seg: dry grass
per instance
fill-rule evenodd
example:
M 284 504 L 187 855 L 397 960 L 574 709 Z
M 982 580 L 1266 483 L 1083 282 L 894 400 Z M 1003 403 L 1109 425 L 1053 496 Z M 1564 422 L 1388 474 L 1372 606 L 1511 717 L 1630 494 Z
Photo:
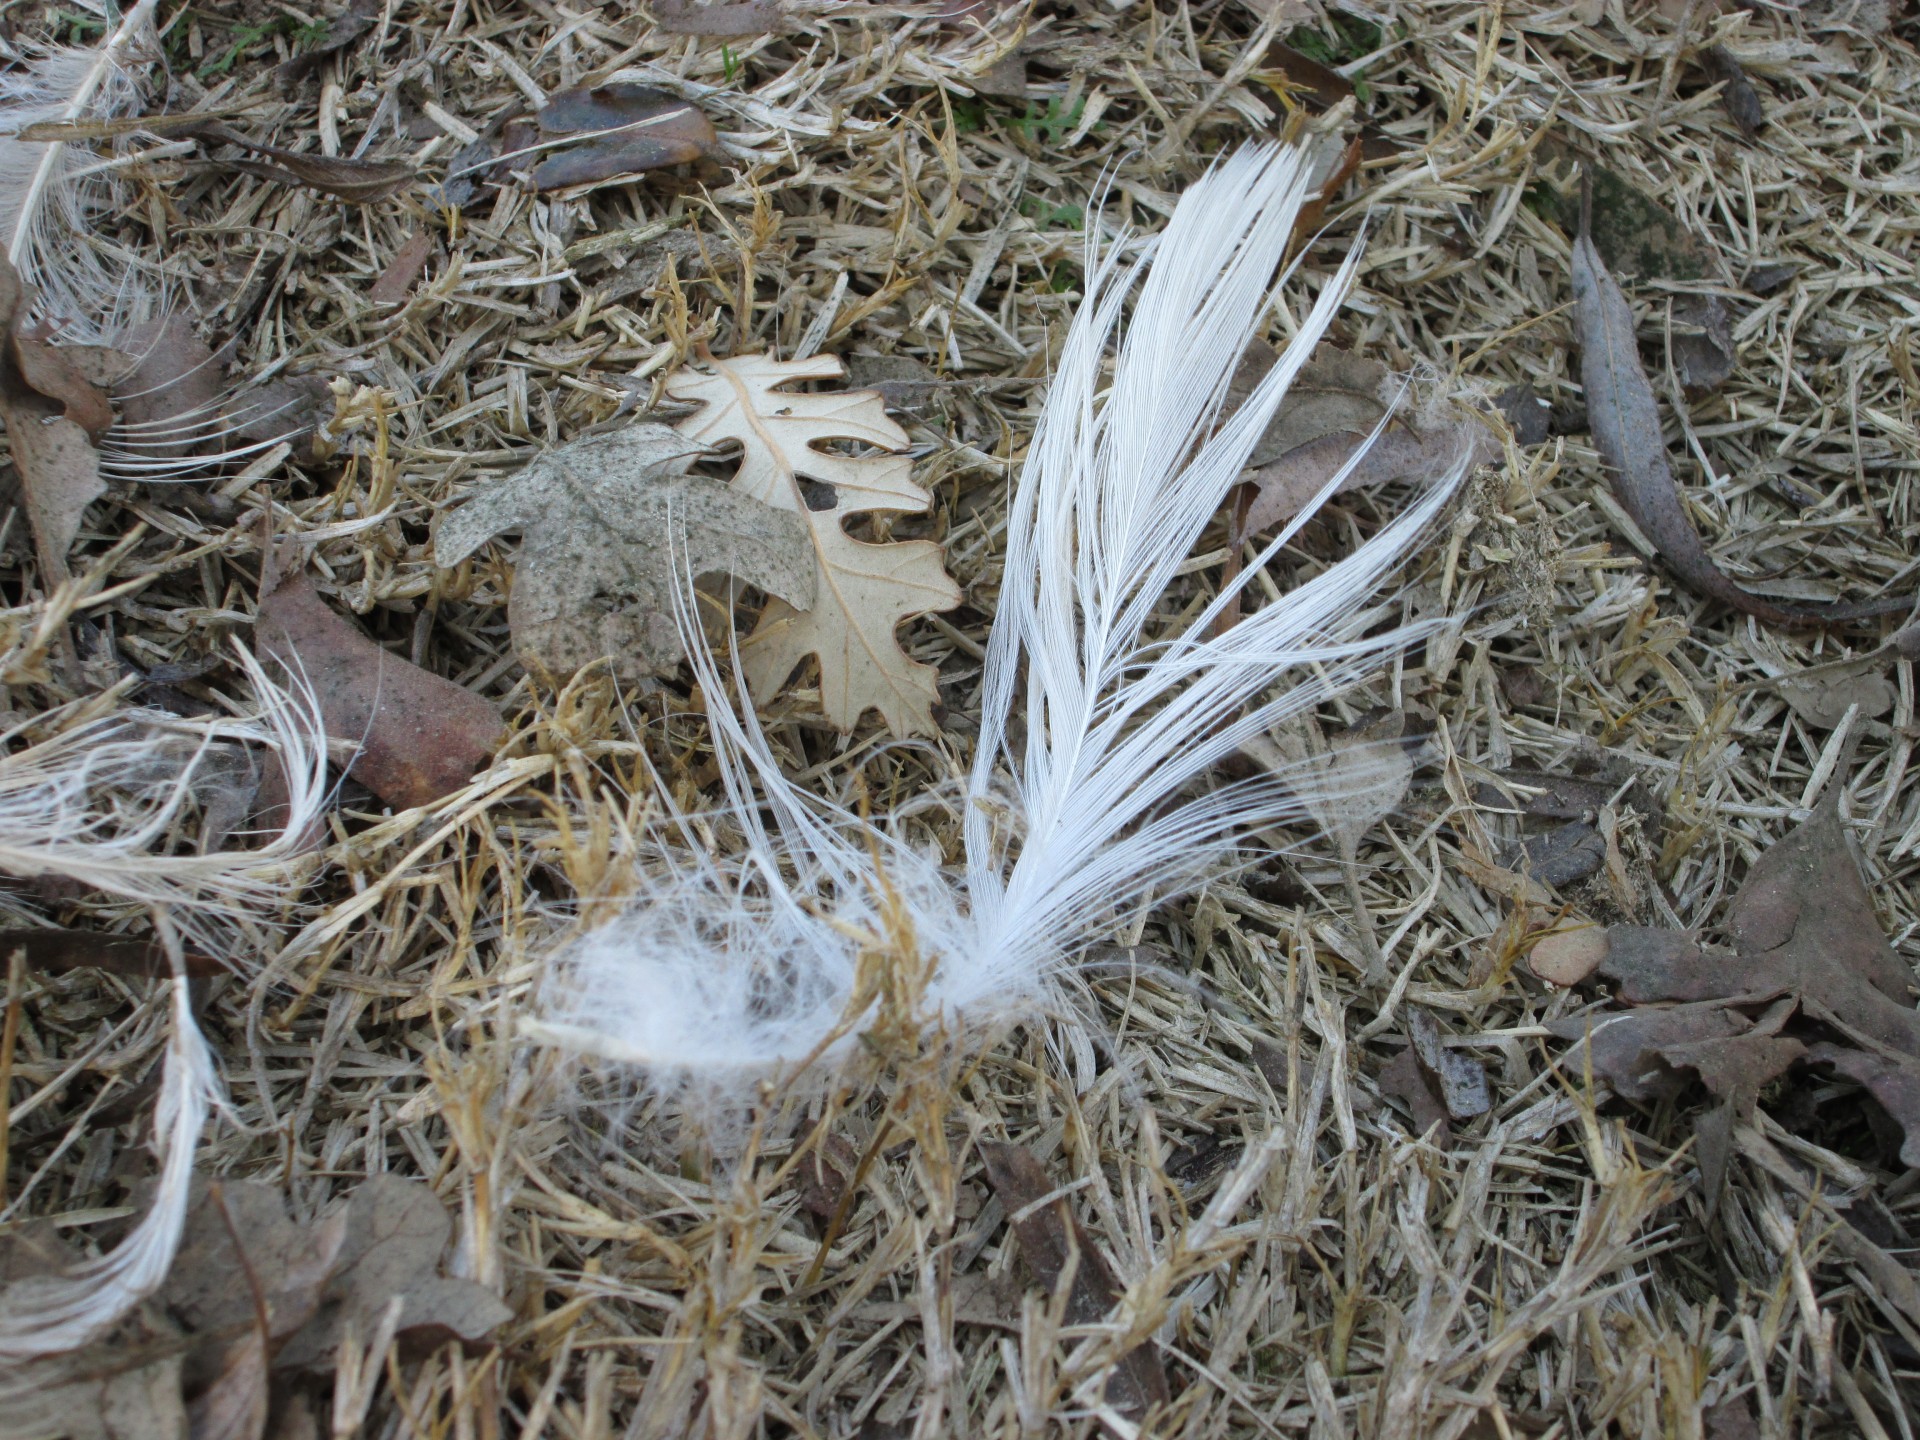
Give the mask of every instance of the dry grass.
M 943 669 L 946 735 L 919 751 L 827 731 L 799 686 L 768 717 L 795 768 L 836 792 L 909 793 L 965 759 L 1009 477 L 1031 431 L 1050 351 L 1068 320 L 1087 198 L 1111 174 L 1111 218 L 1151 228 L 1211 152 L 1289 123 L 1249 11 L 1234 3 L 1043 4 L 1027 30 L 1031 111 L 966 89 L 1019 38 L 1017 13 L 982 35 L 887 6 L 850 6 L 786 36 L 725 42 L 660 35 L 626 7 L 398 2 L 324 79 L 278 85 L 269 40 L 215 63 L 268 10 L 217 0 L 183 19 L 170 108 L 208 107 L 255 137 L 444 166 L 527 97 L 630 66 L 704 104 L 738 170 L 554 199 L 483 185 L 454 212 L 424 192 L 362 210 L 211 167 L 156 163 L 119 238 L 165 248 L 210 325 L 235 337 L 239 370 L 311 371 L 356 385 L 330 462 L 282 465 L 244 489 L 230 524 L 158 487 L 95 508 L 74 562 L 100 588 L 146 579 L 76 613 L 97 658 L 184 664 L 245 633 L 258 568 L 257 507 L 316 544 L 323 590 L 396 650 L 497 700 L 514 732 L 491 773 L 432 810 L 390 817 L 349 786 L 325 877 L 272 942 L 265 982 L 218 993 L 208 1017 L 235 1104 L 204 1165 L 283 1184 L 307 1214 L 381 1169 L 428 1177 L 460 1218 L 459 1268 L 503 1292 L 520 1316 L 495 1355 L 396 1362 L 361 1434 L 388 1436 L 1132 1434 L 1100 1400 L 1103 1371 L 1143 1336 L 1158 1342 L 1175 1398 L 1141 1433 L 1187 1436 L 1723 1435 L 1702 1414 L 1737 1400 L 1767 1435 L 1911 1435 L 1920 1392 L 1920 1291 L 1902 1261 L 1920 1197 L 1854 1123 L 1742 1129 L 1725 1202 L 1710 1224 L 1693 1179 L 1688 1111 L 1634 1112 L 1557 1068 L 1540 1023 L 1578 1010 L 1514 962 L 1563 911 L 1497 882 L 1517 821 L 1481 789 L 1492 771 L 1560 769 L 1600 745 L 1646 781 L 1659 813 L 1618 816 L 1617 863 L 1561 898 L 1592 917 L 1708 925 L 1755 855 L 1789 829 L 1854 738 L 1846 785 L 1889 935 L 1910 956 L 1920 911 L 1913 675 L 1901 663 L 1893 715 L 1832 733 L 1807 724 L 1763 682 L 1845 652 L 1837 636 L 1772 634 L 1676 591 L 1634 556 L 1584 436 L 1508 454 L 1426 556 L 1405 603 L 1447 628 L 1347 708 L 1414 706 L 1434 724 L 1414 795 L 1364 846 L 1362 888 L 1395 981 L 1369 987 L 1332 847 L 1307 841 L 1120 934 L 1162 967 L 1093 975 L 1086 1015 L 1035 1019 L 977 1058 L 902 1039 L 828 1096 L 774 1097 L 741 1162 L 724 1166 L 652 1104 L 515 1042 L 545 945 L 621 887 L 621 841 L 648 804 L 635 759 L 643 747 L 684 804 L 703 804 L 701 730 L 676 684 L 622 694 L 591 676 L 556 694 L 525 677 L 504 644 L 509 546 L 449 574 L 430 562 L 433 513 L 545 445 L 636 405 L 693 346 L 913 357 L 941 378 L 909 414 L 966 607 L 913 629 L 912 651 Z M 1741 359 L 1722 391 L 1676 408 L 1668 432 L 1697 522 L 1722 566 L 1768 594 L 1815 598 L 1911 587 L 1920 529 L 1914 196 L 1920 68 L 1909 29 L 1871 40 L 1813 5 L 1671 23 L 1636 5 L 1593 27 L 1577 5 L 1384 2 L 1380 48 L 1355 60 L 1377 141 L 1308 267 L 1369 221 L 1369 252 L 1339 339 L 1388 360 L 1575 403 L 1565 236 L 1529 198 L 1594 157 L 1667 203 L 1709 244 L 1709 289 L 1734 305 Z M 73 1235 L 110 1234 L 146 1164 L 139 1113 L 99 1119 L 160 1054 L 165 1013 L 150 986 L 84 972 L 28 978 L 14 1076 L 8 1219 L 51 1215 Z M 1108 1326 L 1072 1329 L 1027 1278 L 972 1147 L 1012 1138 L 1039 1155 L 1129 1289 Z M 1441 1148 L 1418 1138 L 1376 1081 L 1418 1005 L 1491 1073 L 1496 1108 Z M 30 712 L 60 699 L 20 515 L 6 532 L 5 703 Z M 1771 125 L 1745 143 L 1688 57 L 1714 33 L 1760 79 Z M 0 904 L 19 920 L 137 928 L 139 916 L 82 898 L 16 888 Z M 1318 565 L 1392 502 L 1347 497 L 1289 561 Z M 370 303 L 371 281 L 423 229 L 436 251 L 403 306 Z M 1765 299 L 1736 282 L 1763 261 L 1795 262 L 1799 279 Z M 699 236 L 661 276 L 662 234 Z

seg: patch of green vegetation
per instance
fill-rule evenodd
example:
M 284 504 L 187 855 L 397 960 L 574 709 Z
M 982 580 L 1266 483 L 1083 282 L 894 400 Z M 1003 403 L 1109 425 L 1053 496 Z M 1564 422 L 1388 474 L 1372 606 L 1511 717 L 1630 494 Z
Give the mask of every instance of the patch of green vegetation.
M 50 27 L 56 35 L 65 30 L 65 43 L 72 46 L 90 45 L 104 36 L 106 29 L 105 21 L 95 16 L 56 9 L 51 16 Z
M 979 133 L 987 127 L 987 109 L 983 100 L 976 98 L 955 98 L 950 101 L 954 127 L 957 132 L 964 134 Z
M 1073 133 L 1082 118 L 1085 108 L 1085 98 L 1076 101 L 1071 108 L 1063 108 L 1058 97 L 1050 97 L 1043 106 L 1029 102 L 1024 115 L 1007 119 L 1007 126 L 1031 143 L 1055 147 Z
M 325 36 L 328 27 L 325 21 L 303 22 L 290 15 L 281 14 L 265 22 L 237 27 L 232 33 L 232 40 L 226 50 L 200 68 L 197 75 L 204 79 L 229 73 L 240 57 L 257 45 L 281 35 L 289 37 L 295 50 L 317 43 Z
M 1062 226 L 1075 230 L 1083 230 L 1085 225 L 1085 212 L 1081 205 L 1057 204 L 1030 195 L 1020 202 L 1019 209 L 1021 214 L 1045 227 Z
M 723 44 L 722 49 L 723 71 L 726 84 L 731 84 L 736 80 L 741 72 L 741 62 L 734 54 L 729 46 Z

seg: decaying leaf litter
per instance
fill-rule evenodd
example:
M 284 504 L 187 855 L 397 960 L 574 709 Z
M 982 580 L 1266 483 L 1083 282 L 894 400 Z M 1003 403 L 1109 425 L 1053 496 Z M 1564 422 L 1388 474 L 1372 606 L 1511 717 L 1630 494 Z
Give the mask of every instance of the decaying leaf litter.
M 1671 469 L 1706 553 L 1743 589 L 1801 609 L 1913 590 L 1910 115 L 1912 25 L 1885 8 L 1379 7 L 1387 24 L 1300 7 L 1209 7 L 778 7 L 708 22 L 697 5 L 571 20 L 400 6 L 292 83 L 276 69 L 319 38 L 212 6 L 168 30 L 169 110 L 201 108 L 253 143 L 412 167 L 415 188 L 359 205 L 188 152 L 149 160 L 114 240 L 144 246 L 164 219 L 201 328 L 233 376 L 330 383 L 310 447 L 181 491 L 124 483 L 80 517 L 69 590 L 48 600 L 24 515 L 12 522 L 4 683 L 19 720 L 105 685 L 203 708 L 231 690 L 206 661 L 252 635 L 263 505 L 343 624 L 491 703 L 510 729 L 490 768 L 423 811 L 391 814 L 348 777 L 306 907 L 259 943 L 275 957 L 264 986 L 217 985 L 203 1011 L 236 1108 L 202 1148 L 201 1170 L 271 1183 L 307 1218 L 390 1170 L 431 1181 L 459 1227 L 450 1263 L 513 1310 L 497 1342 L 300 1380 L 288 1393 L 374 1433 L 408 1434 L 434 1415 L 533 1433 L 908 1433 L 929 1414 L 956 1431 L 1149 1425 L 1157 1433 L 1746 1433 L 1905 1433 L 1915 1362 L 1909 1173 L 1846 1075 L 1818 1070 L 1716 1134 L 1709 1094 L 1594 1106 L 1584 1065 L 1556 1038 L 1622 1008 L 1535 981 L 1527 951 L 1589 922 L 1722 940 L 1750 874 L 1823 804 L 1852 827 L 1876 927 L 1905 965 L 1918 804 L 1907 778 L 1913 685 L 1890 621 L 1834 630 L 1757 626 L 1647 566 L 1586 425 L 1570 268 L 1581 169 L 1603 167 L 1697 238 L 1698 272 L 1652 279 L 1619 262 Z M 1404 599 L 1443 628 L 1377 686 L 1321 717 L 1330 734 L 1395 711 L 1415 767 L 1406 798 L 1352 847 L 1279 835 L 1263 863 L 1116 936 L 1132 959 L 1093 978 L 1089 1023 L 1035 1023 L 957 1077 L 931 1050 L 879 1054 L 885 1072 L 728 1174 L 632 1109 L 557 1108 L 550 1060 L 513 1043 L 545 941 L 620 896 L 617 840 L 645 800 L 638 746 L 682 805 L 704 803 L 697 701 L 676 683 L 543 685 L 517 663 L 506 623 L 516 544 L 434 566 L 435 520 L 600 423 L 663 407 L 683 362 L 764 351 L 918 362 L 906 425 L 932 509 L 895 518 L 885 539 L 942 541 L 961 605 L 900 630 L 906 655 L 940 670 L 940 743 L 963 748 L 1006 491 L 1069 308 L 1092 191 L 1112 165 L 1116 213 L 1151 229 L 1207 153 L 1285 124 L 1292 105 L 1364 139 L 1360 170 L 1325 215 L 1337 241 L 1369 214 L 1370 252 L 1337 343 L 1396 372 L 1431 363 L 1495 394 L 1528 383 L 1554 423 L 1485 474 Z M 21 968 L 9 984 L 8 1218 L 53 1217 L 69 1241 L 111 1239 L 150 1168 L 135 1091 L 164 1043 L 164 998 L 146 980 Z M 583 193 L 531 192 L 498 167 L 536 99 L 599 84 L 612 66 L 700 107 L 722 154 Z M 796 770 L 843 796 L 911 796 L 947 761 L 867 725 L 842 742 L 805 673 L 761 711 Z M 1091 1327 L 1008 1215 L 983 1144 L 1017 1144 L 1059 1191 L 1124 1303 Z M 137 911 L 42 882 L 6 891 L 7 923 L 143 934 Z M 1306 574 L 1401 501 L 1353 490 L 1287 557 Z M 1479 1066 L 1492 1105 L 1444 1105 L 1447 1142 L 1385 1076 L 1408 1050 L 1432 1097 Z M 1725 309 L 1734 362 L 1721 383 L 1690 394 L 1681 338 L 1714 335 L 1709 298 Z M 1150 1342 L 1172 1411 L 1148 1420 L 1109 1381 Z M 1766 110 L 1751 141 L 1723 110 L 1716 47 L 1735 59 Z M 836 1155 L 842 1188 L 825 1217 L 803 1203 L 813 1154 Z M 1264 15 L 1332 88 L 1314 95 L 1258 28 Z M 1804 694 L 1866 673 L 1886 687 L 1835 709 Z M 1223 552 L 1169 606 L 1208 595 Z M 1366 982 L 1365 914 L 1388 978 Z M 1223 1226 L 1208 1208 L 1259 1176 Z

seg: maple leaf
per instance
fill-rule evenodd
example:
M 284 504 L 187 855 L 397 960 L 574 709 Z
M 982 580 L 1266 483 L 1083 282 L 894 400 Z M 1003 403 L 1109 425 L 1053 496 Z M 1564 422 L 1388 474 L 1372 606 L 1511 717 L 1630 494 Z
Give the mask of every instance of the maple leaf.
M 688 470 L 701 448 L 662 425 L 636 424 L 607 434 L 580 438 L 539 457 L 515 475 L 479 492 L 441 523 L 434 538 L 436 564 L 451 569 L 498 533 L 518 530 L 524 538 L 507 611 L 516 651 L 529 669 L 562 679 L 597 659 L 610 658 L 616 673 L 626 677 L 670 668 L 683 658 L 679 630 L 673 616 L 672 590 L 684 574 L 731 573 L 802 610 L 815 599 L 815 569 L 804 525 L 796 518 Z
M 867 708 L 877 708 L 894 734 L 935 733 L 936 669 L 908 658 L 894 633 L 910 617 L 954 608 L 963 596 L 945 570 L 941 546 L 926 540 L 878 543 L 856 540 L 844 529 L 848 518 L 864 512 L 915 513 L 928 509 L 932 496 L 913 480 L 906 432 L 886 415 L 884 401 L 874 392 L 797 393 L 782 386 L 843 377 L 842 363 L 833 355 L 788 362 L 758 355 L 711 361 L 706 369 L 684 368 L 668 379 L 667 394 L 702 407 L 677 425 L 681 433 L 708 445 L 737 441 L 743 451 L 733 489 L 805 521 L 818 564 L 818 589 L 810 610 L 775 599 L 741 647 L 748 690 L 763 703 L 808 656 L 818 657 L 822 708 L 838 729 L 850 731 Z M 850 454 L 822 448 L 837 443 L 863 445 L 883 453 Z

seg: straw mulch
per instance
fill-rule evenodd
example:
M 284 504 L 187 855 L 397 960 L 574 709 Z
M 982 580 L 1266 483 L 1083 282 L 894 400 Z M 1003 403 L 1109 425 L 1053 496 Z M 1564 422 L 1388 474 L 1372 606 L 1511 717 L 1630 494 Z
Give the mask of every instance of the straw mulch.
M 1878 630 L 1771 632 L 1678 589 L 1633 550 L 1583 429 L 1508 453 L 1482 476 L 1409 575 L 1406 610 L 1447 624 L 1329 722 L 1394 705 L 1431 730 L 1411 792 L 1362 845 L 1358 881 L 1393 979 L 1365 982 L 1347 882 L 1331 843 L 1293 834 L 1253 871 L 1126 924 L 1078 1011 L 1013 1028 L 979 1056 L 897 1036 L 832 1094 L 774 1098 L 727 1162 L 655 1101 L 517 1040 L 550 946 L 620 893 L 625 840 L 649 808 L 641 748 L 684 805 L 714 804 L 684 681 L 623 688 L 589 673 L 557 693 L 526 676 L 507 645 L 511 544 L 451 573 L 431 563 L 434 514 L 547 445 L 654 402 L 663 375 L 697 349 L 908 357 L 934 373 L 904 407 L 965 607 L 909 628 L 912 653 L 942 668 L 943 737 L 917 750 L 825 727 L 802 677 L 765 716 L 795 768 L 838 795 L 909 796 L 965 764 L 1005 503 L 1071 312 L 1090 201 L 1109 182 L 1106 222 L 1153 229 L 1208 157 L 1243 138 L 1329 122 L 1271 61 L 1256 6 L 1078 0 L 944 24 L 925 5 L 800 5 L 787 33 L 721 40 L 661 32 L 635 7 L 402 0 L 315 79 L 274 79 L 305 11 L 210 0 L 174 25 L 167 108 L 205 107 L 280 145 L 415 160 L 433 180 L 528 100 L 623 68 L 699 101 L 724 136 L 727 165 L 557 199 L 483 181 L 448 206 L 427 187 L 362 208 L 203 163 L 156 161 L 116 237 L 166 251 L 210 332 L 235 336 L 234 368 L 348 380 L 339 453 L 260 476 L 225 514 L 160 486 L 129 490 L 91 511 L 75 573 L 145 526 L 100 581 L 150 577 L 84 617 L 139 666 L 196 662 L 247 631 L 259 569 L 259 508 L 314 545 L 322 592 L 392 649 L 496 701 L 513 738 L 467 792 L 396 817 L 349 784 L 320 878 L 267 941 L 266 980 L 215 994 L 206 1022 L 232 1094 L 201 1167 L 275 1182 L 310 1216 L 376 1171 L 427 1178 L 458 1220 L 453 1268 L 499 1290 L 518 1315 L 492 1352 L 396 1358 L 356 1435 L 1430 1435 L 1912 1435 L 1920 1372 L 1916 1319 L 1833 1238 L 1832 1198 L 1871 1199 L 1888 1254 L 1904 1252 L 1920 1191 L 1857 1124 L 1788 1127 L 1763 1103 L 1710 1223 L 1691 1150 L 1694 1104 L 1638 1108 L 1598 1096 L 1541 1026 L 1593 1002 L 1536 981 L 1520 957 L 1565 916 L 1707 926 L 1756 857 L 1793 827 L 1837 766 L 1887 934 L 1911 957 L 1920 815 L 1910 667 L 1890 713 L 1835 731 L 1802 718 L 1764 681 L 1878 643 Z M 1339 343 L 1490 395 L 1518 382 L 1578 408 L 1563 210 L 1588 159 L 1661 201 L 1705 242 L 1705 278 L 1633 291 L 1651 316 L 1684 289 L 1728 299 L 1740 355 L 1728 383 L 1693 400 L 1655 373 L 1688 506 L 1720 565 L 1766 593 L 1814 600 L 1911 588 L 1920 539 L 1914 175 L 1920 69 L 1911 23 L 1871 6 L 1379 3 L 1295 37 L 1359 80 L 1368 156 L 1304 260 L 1323 272 L 1365 225 L 1368 249 Z M 90 1124 L 102 1077 L 140 1078 L 164 1045 L 160 987 L 81 971 L 26 979 L 6 1217 L 60 1216 L 73 1237 L 111 1238 L 147 1168 L 144 1113 Z M 1584 757 L 1626 767 L 1651 803 L 1612 810 L 1611 863 L 1546 903 L 1485 881 L 1520 832 L 1490 773 L 1569 770 Z M 1104 1324 L 1071 1325 L 1022 1257 L 978 1155 L 989 1140 L 1029 1149 L 1126 1290 Z M 1424 1138 L 1382 1081 L 1418 1009 L 1490 1077 L 1492 1112 Z M 1172 1399 L 1144 1420 L 1103 1399 L 1103 1377 L 1142 1339 L 1155 1344 Z M 139 928 L 137 913 L 40 889 L 4 896 L 15 922 Z M 1347 495 L 1301 541 L 1296 566 L 1341 553 L 1400 497 Z M 1746 63 L 1769 123 L 1744 139 L 1698 61 L 1718 41 Z M 7 530 L 5 627 L 19 640 L 42 618 L 22 515 Z M 366 291 L 416 233 L 434 249 L 404 304 L 372 304 Z M 5 693 L 17 712 L 63 698 L 55 673 L 16 663 Z M 977 80 L 1019 53 L 1026 98 L 975 94 Z M 1764 298 L 1738 282 L 1771 261 L 1799 268 Z

